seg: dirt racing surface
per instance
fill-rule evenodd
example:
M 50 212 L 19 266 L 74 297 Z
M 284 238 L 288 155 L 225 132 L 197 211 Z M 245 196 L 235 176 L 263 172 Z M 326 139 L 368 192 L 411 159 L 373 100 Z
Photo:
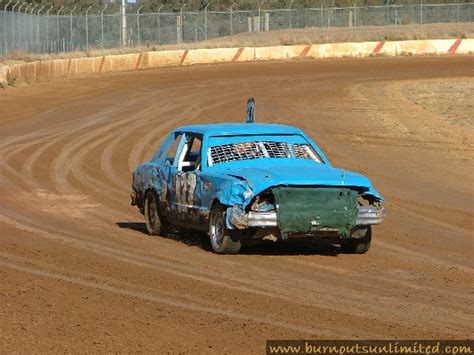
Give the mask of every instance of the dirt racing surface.
M 398 339 L 469 338 L 474 334 L 473 293 L 474 164 L 473 105 L 474 56 L 379 58 L 218 65 L 152 70 L 64 81 L 0 90 L 0 352 L 88 352 L 263 353 L 266 339 Z M 325 151 L 334 165 L 368 175 L 386 199 L 387 219 L 375 229 L 371 251 L 364 255 L 339 254 L 337 249 L 308 244 L 246 247 L 239 256 L 222 256 L 211 253 L 208 240 L 188 234 L 169 238 L 147 236 L 141 215 L 129 203 L 131 171 L 138 163 L 150 158 L 168 131 L 181 124 L 245 120 L 245 102 L 250 95 L 257 98 L 257 121 L 293 124 L 307 131 Z M 439 94 L 439 100 L 426 96 Z

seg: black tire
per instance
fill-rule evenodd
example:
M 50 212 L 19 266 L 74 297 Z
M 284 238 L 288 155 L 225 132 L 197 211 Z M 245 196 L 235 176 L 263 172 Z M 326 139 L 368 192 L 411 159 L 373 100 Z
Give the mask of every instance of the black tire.
M 225 216 L 226 212 L 226 208 L 220 204 L 216 204 L 212 209 L 210 214 L 209 223 L 209 235 L 212 249 L 214 253 L 221 254 L 236 254 L 240 252 L 241 246 L 241 242 L 232 237 L 227 229 Z
M 161 214 L 159 210 L 159 206 L 157 196 L 153 191 L 149 190 L 146 194 L 144 200 L 144 212 L 145 222 L 147 230 L 150 235 L 160 235 L 165 236 L 167 231 L 167 224 L 164 218 Z
M 343 253 L 350 254 L 363 254 L 367 252 L 370 248 L 372 235 L 371 230 L 371 226 L 366 227 L 355 230 L 352 234 L 351 239 L 341 241 L 341 249 Z

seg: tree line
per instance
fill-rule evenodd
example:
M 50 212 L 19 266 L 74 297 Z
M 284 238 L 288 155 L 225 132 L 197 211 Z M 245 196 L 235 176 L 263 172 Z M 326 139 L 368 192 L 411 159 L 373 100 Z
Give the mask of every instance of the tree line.
M 420 0 L 295 0 L 291 2 L 291 0 L 186 0 L 136 0 L 136 2 L 127 4 L 131 10 L 141 6 L 142 13 L 151 12 L 156 12 L 160 9 L 161 12 L 178 12 L 185 3 L 185 11 L 203 11 L 206 7 L 210 10 L 224 11 L 230 9 L 231 5 L 235 11 L 261 8 L 262 10 L 287 8 L 291 5 L 292 8 L 342 7 L 359 6 L 399 5 L 420 4 Z M 81 13 L 91 6 L 94 9 L 101 9 L 107 3 L 107 13 L 119 12 L 121 0 L 24 0 L 19 3 L 25 3 L 34 4 L 40 6 L 59 8 L 63 7 L 66 11 L 76 6 L 76 13 Z M 470 0 L 424 0 L 424 4 L 470 3 Z M 3 9 L 10 0 L 0 0 L 0 9 Z M 8 7 L 7 10 L 12 10 L 14 4 L 19 0 L 14 0 Z

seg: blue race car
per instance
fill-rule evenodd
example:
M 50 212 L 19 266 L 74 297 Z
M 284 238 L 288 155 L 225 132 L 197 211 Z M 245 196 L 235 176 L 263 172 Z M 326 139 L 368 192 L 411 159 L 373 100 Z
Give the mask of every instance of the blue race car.
M 369 250 L 371 239 L 371 225 L 380 224 L 385 216 L 382 197 L 366 177 L 346 170 L 334 168 L 317 145 L 300 129 L 284 125 L 247 123 L 231 123 L 183 126 L 172 131 L 150 161 L 139 165 L 133 173 L 131 201 L 145 216 L 146 227 L 150 235 L 165 235 L 170 226 L 177 226 L 208 233 L 213 251 L 220 254 L 237 254 L 242 245 L 266 241 L 276 241 L 303 238 L 310 238 L 341 246 L 342 252 L 362 254 Z

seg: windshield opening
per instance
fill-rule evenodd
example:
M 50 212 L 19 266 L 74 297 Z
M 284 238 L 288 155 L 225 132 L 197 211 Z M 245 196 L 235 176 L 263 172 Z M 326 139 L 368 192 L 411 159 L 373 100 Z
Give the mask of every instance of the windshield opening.
M 314 150 L 308 143 L 299 143 L 263 140 L 251 141 L 217 145 L 208 148 L 208 162 L 209 166 L 230 162 L 256 159 L 267 158 L 307 159 L 321 164 L 322 160 Z

